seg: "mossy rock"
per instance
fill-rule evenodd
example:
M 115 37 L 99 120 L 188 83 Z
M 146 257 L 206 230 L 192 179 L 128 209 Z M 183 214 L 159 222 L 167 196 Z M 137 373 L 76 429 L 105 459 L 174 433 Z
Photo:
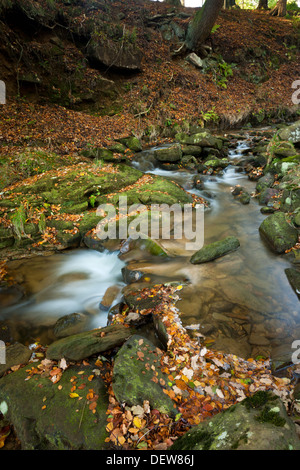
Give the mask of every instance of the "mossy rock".
M 49 377 L 41 375 L 33 375 L 30 380 L 26 380 L 29 376 L 27 370 L 33 367 L 37 368 L 40 364 L 34 363 L 18 370 L 0 379 L 0 402 L 7 404 L 8 412 L 4 415 L 13 426 L 17 436 L 21 443 L 22 450 L 101 450 L 105 448 L 105 440 L 108 436 L 106 430 L 106 412 L 108 405 L 108 399 L 105 385 L 102 379 L 93 373 L 94 366 L 72 366 L 65 370 L 58 384 L 53 384 Z M 93 414 L 90 410 L 86 398 L 87 388 L 92 388 L 97 397 L 97 405 Z M 72 384 L 71 379 L 75 377 L 78 397 L 70 398 Z M 80 389 L 80 385 L 88 383 L 88 387 Z M 94 376 L 91 382 L 87 382 L 90 375 Z M 84 374 L 78 374 L 81 370 Z M 58 390 L 58 385 L 62 386 Z
M 124 403 L 129 406 L 139 405 L 143 406 L 143 401 L 148 400 L 152 409 L 156 409 L 160 411 L 174 417 L 177 412 L 174 402 L 163 392 L 163 388 L 170 389 L 168 385 L 169 380 L 167 375 L 161 371 L 160 357 L 161 353 L 150 341 L 143 337 L 138 335 L 134 335 L 124 344 L 115 357 L 113 372 L 113 391 L 119 403 Z
M 131 137 L 122 138 L 118 139 L 118 142 L 122 144 L 126 147 L 134 152 L 138 152 L 142 151 L 142 146 L 141 141 L 137 138 L 133 136 L 129 136 Z
M 276 212 L 276 213 L 269 215 L 262 223 L 259 228 L 259 230 L 263 238 L 265 239 L 272 250 L 273 251 L 280 254 L 293 247 L 296 243 L 298 239 L 298 233 L 297 229 L 291 226 L 287 221 L 284 212 Z
M 291 286 L 297 295 L 300 300 L 300 271 L 296 269 L 292 268 L 286 268 L 285 271 L 286 275 Z
M 205 131 L 201 131 L 201 132 L 194 134 L 190 135 L 183 133 L 179 133 L 175 135 L 175 140 L 184 145 L 196 145 L 202 147 L 213 147 L 218 149 L 221 150 L 223 146 L 223 144 L 222 140 L 215 137 L 210 134 L 209 132 Z
M 13 366 L 22 364 L 26 364 L 29 360 L 32 354 L 29 348 L 24 345 L 17 342 L 13 344 L 6 347 L 5 352 L 5 364 L 0 363 L 0 377 L 6 372 Z
M 236 237 L 230 236 L 224 239 L 207 245 L 203 247 L 199 250 L 191 257 L 190 262 L 193 264 L 198 264 L 208 262 L 225 255 L 231 252 L 236 250 L 240 245 L 239 241 Z
M 62 338 L 52 343 L 48 348 L 45 356 L 50 359 L 57 360 L 64 358 L 73 361 L 78 361 L 99 353 L 110 350 L 122 345 L 135 331 L 122 325 L 111 325 L 111 326 L 84 332 Z
M 170 448 L 171 451 L 198 450 L 300 450 L 300 442 L 293 422 L 289 417 L 281 400 L 275 395 L 270 392 L 258 391 L 257 393 L 211 418 L 204 421 L 190 430 L 176 441 Z
M 181 147 L 179 143 L 175 143 L 171 145 L 166 147 L 161 147 L 154 150 L 154 155 L 156 159 L 160 162 L 177 162 L 181 159 L 182 155 L 182 152 Z

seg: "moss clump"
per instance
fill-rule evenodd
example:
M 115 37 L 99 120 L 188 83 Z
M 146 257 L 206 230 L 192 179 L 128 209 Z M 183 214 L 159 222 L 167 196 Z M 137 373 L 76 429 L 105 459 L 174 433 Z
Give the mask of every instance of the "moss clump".
M 279 415 L 279 410 L 277 411 L 273 411 L 269 406 L 265 406 L 261 412 L 255 419 L 261 423 L 263 423 L 267 422 L 279 427 L 280 425 L 281 427 L 285 425 L 286 421 L 284 418 Z
M 180 444 L 178 445 L 176 440 L 170 449 L 173 450 L 188 450 L 197 448 L 201 448 L 201 450 L 209 450 L 214 440 L 214 435 L 205 430 L 195 430 L 189 431 L 180 439 Z
M 259 408 L 264 406 L 267 402 L 276 400 L 277 398 L 276 396 L 271 393 L 267 391 L 258 391 L 253 395 L 246 398 L 242 403 L 248 410 L 251 408 Z

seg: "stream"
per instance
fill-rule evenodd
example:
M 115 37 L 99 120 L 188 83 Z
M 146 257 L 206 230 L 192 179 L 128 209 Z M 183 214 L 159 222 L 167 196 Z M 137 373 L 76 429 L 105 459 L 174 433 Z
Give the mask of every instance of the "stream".
M 151 281 L 172 280 L 186 280 L 187 284 L 181 292 L 177 306 L 180 310 L 182 323 L 192 336 L 205 337 L 205 345 L 243 357 L 271 356 L 274 361 L 289 362 L 292 352 L 291 345 L 294 339 L 300 339 L 299 300 L 289 284 L 284 271 L 291 264 L 288 260 L 272 253 L 260 237 L 258 228 L 265 217 L 260 211 L 260 207 L 255 198 L 251 198 L 250 204 L 244 206 L 232 196 L 231 191 L 236 184 L 242 185 L 250 193 L 255 192 L 255 185 L 243 172 L 237 171 L 235 164 L 251 146 L 251 139 L 245 134 L 245 139 L 237 142 L 236 147 L 229 150 L 229 158 L 232 162 L 220 176 L 199 176 L 203 182 L 203 190 L 193 189 L 193 180 L 195 173 L 187 170 L 169 171 L 156 168 L 153 162 L 151 150 L 139 153 L 132 165 L 145 172 L 163 176 L 177 182 L 189 192 L 207 199 L 210 203 L 209 209 L 205 211 L 204 226 L 205 244 L 233 235 L 239 239 L 241 245 L 238 250 L 212 262 L 196 266 L 190 263 L 191 252 L 185 249 L 185 240 L 162 240 L 162 245 L 171 253 L 171 258 L 162 262 L 140 252 L 138 258 L 129 252 L 121 255 L 117 252 L 99 252 L 87 249 L 77 249 L 45 257 L 41 256 L 8 263 L 9 274 L 30 294 L 25 300 L 21 299 L 4 308 L 0 314 L 0 320 L 8 323 L 14 338 L 21 342 L 33 342 L 38 339 L 43 345 L 55 340 L 51 330 L 59 317 L 76 312 L 87 314 L 90 320 L 87 326 L 92 328 L 106 326 L 108 313 L 98 308 L 107 288 L 114 285 L 125 286 L 120 270 L 126 265 L 133 270 L 140 270 L 148 275 Z

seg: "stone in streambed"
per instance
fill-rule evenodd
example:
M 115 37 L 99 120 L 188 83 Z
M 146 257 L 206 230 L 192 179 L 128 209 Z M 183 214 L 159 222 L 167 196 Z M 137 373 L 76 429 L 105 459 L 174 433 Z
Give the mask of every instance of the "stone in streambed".
M 82 332 L 87 322 L 87 316 L 81 313 L 71 313 L 73 314 L 66 315 L 58 319 L 53 328 L 53 332 L 56 338 L 61 338 L 73 335 Z
M 176 441 L 169 449 L 173 451 L 178 450 L 285 450 L 300 450 L 300 442 L 293 421 L 288 416 L 283 403 L 278 397 L 270 392 L 263 391 L 259 391 L 252 396 L 233 406 L 211 418 L 204 421 L 190 430 Z
M 167 375 L 161 371 L 160 358 L 161 351 L 156 348 L 150 341 L 143 337 L 138 335 L 134 335 L 124 344 L 117 354 L 115 358 L 113 373 L 113 391 L 119 403 L 124 403 L 129 406 L 133 406 L 138 405 L 142 406 L 145 400 L 149 401 L 151 408 L 156 409 L 171 416 L 175 416 L 177 412 L 173 400 L 163 392 L 163 389 L 171 389 L 168 385 L 169 380 Z
M 220 241 L 214 242 L 202 248 L 193 255 L 190 260 L 191 264 L 196 264 L 208 262 L 225 255 L 230 252 L 235 251 L 240 245 L 239 241 L 235 236 L 230 236 Z
M 22 364 L 26 364 L 29 360 L 32 354 L 32 352 L 24 345 L 17 342 L 13 344 L 6 347 L 4 357 L 5 355 L 5 364 L 0 363 L 0 377 L 12 367 L 18 365 Z M 3 352 L 0 348 L 0 356 L 2 359 Z M 1 348 L 1 343 L 0 347 Z
M 262 223 L 259 228 L 259 230 L 264 239 L 266 240 L 273 251 L 280 254 L 293 247 L 297 243 L 298 237 L 298 233 L 297 229 L 291 226 L 286 220 L 285 214 L 282 212 L 276 212 L 276 213 L 269 215 Z
M 58 360 L 64 358 L 73 361 L 79 361 L 98 353 L 110 350 L 122 345 L 135 331 L 133 328 L 128 328 L 122 325 L 112 325 L 110 326 L 80 333 L 60 339 L 54 342 L 48 347 L 46 355 L 47 359 Z
M 160 162 L 177 162 L 181 159 L 182 155 L 182 152 L 180 144 L 176 143 L 175 144 L 165 147 L 158 148 L 154 150 L 154 155 L 156 159 Z
M 292 268 L 289 268 L 285 269 L 285 272 L 289 282 L 295 292 L 299 298 L 300 300 L 300 271 L 296 269 Z

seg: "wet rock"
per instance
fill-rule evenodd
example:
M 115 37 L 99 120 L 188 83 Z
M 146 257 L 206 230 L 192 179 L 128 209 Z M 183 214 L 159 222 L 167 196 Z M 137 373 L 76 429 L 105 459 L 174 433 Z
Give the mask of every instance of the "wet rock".
M 108 287 L 100 303 L 100 309 L 107 312 L 120 293 L 121 289 L 121 286 L 117 285 L 112 286 Z
M 261 191 L 261 192 L 258 199 L 260 205 L 267 205 L 270 203 L 272 203 L 272 198 L 274 201 L 276 197 L 279 193 L 279 190 L 275 188 L 266 188 Z
M 106 412 L 108 405 L 108 399 L 105 385 L 102 379 L 94 374 L 92 366 L 72 366 L 65 370 L 59 383 L 63 387 L 59 390 L 57 384 L 52 383 L 49 377 L 33 376 L 27 381 L 28 373 L 25 367 L 0 379 L 0 402 L 6 402 L 8 410 L 5 416 L 13 426 L 21 445 L 22 450 L 101 450 L 105 448 L 106 428 Z M 87 382 L 87 378 L 91 375 L 95 375 L 89 385 L 97 397 L 95 413 L 91 412 L 86 404 L 87 388 L 80 389 L 80 386 Z M 69 398 L 72 384 L 69 380 L 76 375 L 77 394 L 83 399 L 78 402 L 78 398 Z M 35 368 L 39 366 L 38 362 L 34 364 Z M 77 374 L 83 370 L 84 374 Z
M 296 144 L 300 142 L 300 120 L 298 121 L 297 121 L 291 125 L 284 128 L 279 132 L 279 137 L 284 141 L 288 141 L 294 143 L 292 144 Z
M 236 250 L 240 245 L 239 241 L 236 237 L 230 236 L 220 241 L 214 242 L 202 248 L 193 255 L 190 260 L 191 264 L 196 264 L 208 262 L 225 255 L 231 252 Z
M 223 145 L 223 144 L 222 140 L 217 138 L 212 135 L 207 131 L 202 131 L 195 134 L 190 135 L 183 133 L 179 133 L 175 135 L 175 140 L 179 142 L 184 145 L 196 145 L 202 147 L 214 147 L 220 150 L 222 149 Z
M 298 239 L 298 234 L 297 230 L 289 224 L 286 220 L 285 214 L 282 212 L 276 212 L 276 213 L 269 215 L 262 223 L 259 228 L 259 230 L 262 236 L 267 242 L 272 250 L 277 253 L 284 253 L 288 249 L 292 248 L 296 243 Z
M 112 325 L 110 326 L 81 333 L 57 340 L 48 347 L 46 357 L 53 360 L 59 360 L 62 358 L 73 361 L 78 361 L 96 354 L 110 350 L 122 345 L 135 331 L 122 325 Z
M 87 316 L 81 313 L 71 313 L 73 314 L 66 315 L 58 319 L 53 328 L 53 332 L 56 338 L 61 338 L 73 335 L 82 332 L 87 322 Z
M 290 284 L 300 300 L 300 271 L 296 269 L 292 268 L 288 268 L 284 270 L 286 271 L 285 272 Z
M 267 174 L 260 178 L 259 179 L 257 182 L 256 187 L 256 191 L 260 193 L 262 191 L 267 188 L 269 188 L 273 185 L 275 180 L 274 175 L 270 174 L 272 173 L 267 173 Z
M 250 397 L 209 419 L 204 421 L 190 430 L 176 441 L 170 448 L 170 450 L 255 450 L 300 450 L 300 442 L 296 432 L 295 424 L 289 417 L 281 400 L 275 395 L 270 392 L 263 391 L 259 391 Z
M 176 143 L 167 147 L 162 147 L 155 149 L 154 154 L 155 158 L 160 162 L 177 162 L 181 159 L 182 155 L 182 152 L 180 144 Z
M 24 294 L 21 288 L 17 286 L 2 286 L 4 287 L 0 287 L 0 307 L 2 308 L 6 308 L 20 301 L 22 298 Z
M 5 348 L 5 364 L 0 364 L 0 377 L 12 367 L 16 365 L 25 364 L 28 362 L 32 354 L 32 353 L 27 347 L 20 343 L 17 342 Z
M 143 272 L 140 271 L 135 269 L 131 269 L 130 266 L 124 266 L 121 271 L 123 279 L 126 284 L 130 284 L 136 282 L 142 278 L 143 276 Z
M 127 286 L 123 289 L 124 301 L 129 307 L 132 310 L 139 313 L 144 310 L 150 310 L 154 308 L 162 302 L 162 298 L 159 294 L 155 296 L 151 297 L 148 295 L 143 296 L 142 288 L 142 284 L 137 291 L 137 285 L 132 284 L 132 285 Z M 152 286 L 147 285 L 148 288 Z
M 137 137 L 133 136 L 131 136 L 127 137 L 118 139 L 118 142 L 122 144 L 126 147 L 134 152 L 138 152 L 142 151 L 142 146 L 141 142 Z
M 196 157 L 199 157 L 202 153 L 202 148 L 196 145 L 182 145 L 181 147 L 183 156 L 184 155 L 192 155 Z
M 172 416 L 176 415 L 176 409 L 172 400 L 163 392 L 162 388 L 169 389 L 168 383 L 169 381 L 168 376 L 161 371 L 160 358 L 161 352 L 147 339 L 138 335 L 133 335 L 121 348 L 115 358 L 113 373 L 113 391 L 118 401 L 129 406 L 143 405 L 144 400 L 149 400 L 150 407 Z
M 166 328 L 159 314 L 153 314 L 152 316 L 154 327 L 156 331 L 158 338 L 165 349 L 167 350 L 169 340 L 169 336 L 167 332 Z

